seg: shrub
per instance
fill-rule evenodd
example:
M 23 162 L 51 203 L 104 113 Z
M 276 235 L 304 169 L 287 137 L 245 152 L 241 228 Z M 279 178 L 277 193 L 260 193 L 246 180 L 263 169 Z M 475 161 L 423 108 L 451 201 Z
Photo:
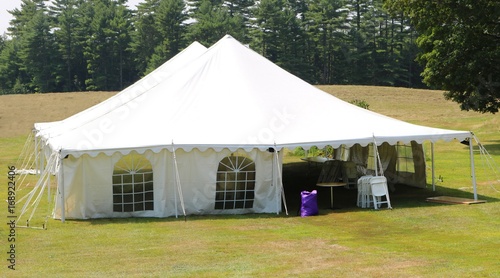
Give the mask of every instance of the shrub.
M 369 104 L 364 100 L 355 99 L 348 102 L 352 104 L 353 104 L 359 107 L 369 110 Z

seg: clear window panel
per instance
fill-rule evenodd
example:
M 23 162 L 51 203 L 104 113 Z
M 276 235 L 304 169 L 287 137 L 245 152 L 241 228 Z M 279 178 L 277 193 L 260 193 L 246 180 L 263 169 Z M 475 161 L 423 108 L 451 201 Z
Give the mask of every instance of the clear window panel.
M 153 175 L 151 164 L 145 157 L 133 152 L 132 153 L 123 157 L 115 165 L 112 178 L 113 185 L 112 189 L 113 193 L 113 211 L 118 212 L 126 212 L 150 210 L 154 210 Z
M 133 201 L 133 194 L 124 194 L 123 197 L 123 202 L 126 203 L 133 203 L 134 199 Z
M 253 161 L 247 157 L 231 155 L 221 160 L 218 167 L 214 208 L 217 209 L 235 209 L 252 208 L 255 184 L 255 165 Z M 252 200 L 247 200 L 250 195 Z
M 145 208 L 143 209 L 148 210 L 154 210 L 154 203 L 152 202 L 145 202 Z
M 138 203 L 134 203 L 134 211 L 143 211 L 144 209 L 144 203 L 142 202 Z
M 123 200 L 122 195 L 113 195 L 113 203 L 115 204 L 119 204 L 123 203 Z
M 134 207 L 134 205 L 132 204 L 124 204 L 123 207 L 123 211 L 126 212 L 132 212 Z
M 236 201 L 235 204 L 235 208 L 244 208 L 244 203 L 246 202 L 242 201 Z

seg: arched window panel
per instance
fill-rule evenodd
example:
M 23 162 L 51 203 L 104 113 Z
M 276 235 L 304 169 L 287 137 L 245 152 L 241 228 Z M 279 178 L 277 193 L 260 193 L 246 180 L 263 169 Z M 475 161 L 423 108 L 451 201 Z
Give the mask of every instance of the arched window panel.
M 115 164 L 113 174 L 113 212 L 128 212 L 154 210 L 154 200 L 153 173 L 151 163 L 143 156 L 134 152 L 132 152 L 122 158 Z
M 397 170 L 398 172 L 402 172 L 415 173 L 415 168 L 413 154 L 411 143 L 407 145 L 400 142 L 399 141 L 396 147 L 397 149 Z
M 247 157 L 242 155 L 233 155 L 223 158 L 219 163 L 217 174 L 215 205 L 215 209 L 237 209 L 252 208 L 253 206 L 255 190 L 255 163 Z

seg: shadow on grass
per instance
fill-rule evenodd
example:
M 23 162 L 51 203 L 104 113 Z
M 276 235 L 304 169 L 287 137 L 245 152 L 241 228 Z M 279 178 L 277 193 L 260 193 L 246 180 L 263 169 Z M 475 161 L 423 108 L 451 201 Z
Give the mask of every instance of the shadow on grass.
M 500 140 L 491 140 L 486 144 L 482 144 L 483 147 L 492 155 L 500 155 Z
M 150 223 L 173 222 L 186 222 L 204 220 L 220 220 L 229 219 L 233 220 L 240 219 L 267 219 L 286 218 L 291 216 L 288 216 L 284 213 L 277 214 L 269 213 L 255 214 L 257 213 L 250 213 L 248 214 L 217 214 L 195 215 L 180 216 L 177 218 L 173 217 L 159 218 L 132 217 L 128 218 L 107 218 L 89 219 L 85 219 L 65 220 L 71 222 L 81 222 L 90 223 L 93 225 L 122 224 L 139 223 Z
M 315 186 L 320 169 L 312 168 L 305 163 L 290 163 L 283 166 L 283 180 L 287 201 L 288 209 L 291 215 L 298 213 L 301 205 L 300 194 L 302 190 L 310 191 L 314 189 L 318 191 L 318 206 L 320 210 L 320 214 L 339 213 L 362 211 L 368 210 L 356 206 L 357 198 L 357 190 L 340 187 L 334 188 L 334 206 L 339 209 L 330 210 L 330 189 Z M 448 196 L 473 199 L 473 193 L 457 189 L 448 188 L 440 186 L 436 186 L 436 191 L 432 191 L 432 186 L 430 185 L 426 188 L 419 188 L 397 184 L 394 192 L 390 192 L 391 205 L 394 209 L 403 208 L 411 208 L 429 206 L 450 205 L 427 202 L 426 199 L 430 197 L 443 196 Z M 478 200 L 485 200 L 488 202 L 498 202 L 499 199 L 487 196 L 478 195 Z

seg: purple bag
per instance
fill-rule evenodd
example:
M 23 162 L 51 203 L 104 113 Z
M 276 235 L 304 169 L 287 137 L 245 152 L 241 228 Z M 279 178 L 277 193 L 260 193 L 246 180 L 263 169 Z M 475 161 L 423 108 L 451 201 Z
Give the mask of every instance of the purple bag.
M 311 216 L 316 215 L 320 212 L 318 211 L 317 198 L 317 192 L 318 191 L 314 190 L 310 192 L 308 191 L 302 191 L 301 194 L 301 217 Z

